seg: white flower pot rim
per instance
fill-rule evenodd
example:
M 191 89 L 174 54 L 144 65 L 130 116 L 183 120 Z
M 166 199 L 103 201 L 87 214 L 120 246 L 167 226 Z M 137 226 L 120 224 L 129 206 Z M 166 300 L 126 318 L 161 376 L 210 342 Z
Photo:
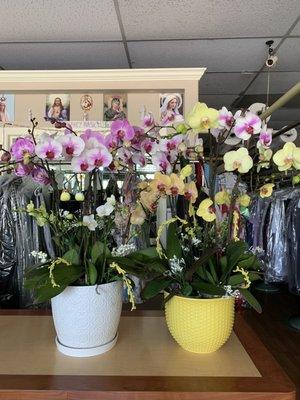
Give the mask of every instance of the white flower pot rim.
M 70 285 L 66 287 L 73 288 L 78 288 L 87 289 L 85 290 L 92 288 L 102 287 L 113 284 L 117 282 L 119 282 L 119 280 L 116 280 L 111 282 L 98 284 L 90 285 Z

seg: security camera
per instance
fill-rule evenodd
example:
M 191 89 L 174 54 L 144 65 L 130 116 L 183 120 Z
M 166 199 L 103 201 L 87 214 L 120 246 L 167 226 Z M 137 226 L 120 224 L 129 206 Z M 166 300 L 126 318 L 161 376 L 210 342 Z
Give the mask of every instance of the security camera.
M 266 61 L 266 63 L 265 63 L 268 68 L 271 68 L 275 66 L 278 60 L 278 57 L 275 55 L 269 55 Z

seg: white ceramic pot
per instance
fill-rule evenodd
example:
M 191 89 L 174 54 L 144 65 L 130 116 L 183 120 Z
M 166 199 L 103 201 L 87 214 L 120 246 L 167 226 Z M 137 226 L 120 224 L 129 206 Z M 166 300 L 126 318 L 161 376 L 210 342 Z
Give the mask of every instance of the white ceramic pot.
M 87 357 L 101 354 L 111 349 L 115 344 L 117 340 L 119 324 L 122 306 L 122 281 L 116 281 L 109 283 L 100 285 L 88 286 L 69 286 L 59 295 L 51 299 L 53 319 L 57 335 L 56 340 L 57 347 L 59 351 L 69 356 L 82 357 Z

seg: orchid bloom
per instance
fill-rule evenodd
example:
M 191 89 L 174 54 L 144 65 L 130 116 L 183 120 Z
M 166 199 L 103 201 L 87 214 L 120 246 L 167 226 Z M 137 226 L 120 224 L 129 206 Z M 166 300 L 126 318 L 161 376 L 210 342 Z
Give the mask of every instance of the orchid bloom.
M 147 163 L 147 160 L 145 156 L 141 153 L 138 152 L 134 154 L 133 153 L 132 160 L 134 163 L 134 164 L 138 165 L 142 167 L 145 167 Z
M 82 138 L 69 133 L 62 136 L 58 138 L 58 141 L 62 144 L 63 150 L 63 155 L 64 155 L 66 159 L 72 159 L 70 158 L 74 156 L 78 156 L 81 154 L 85 147 L 85 143 L 83 139 Z
M 145 139 L 144 139 L 141 144 L 141 150 L 145 152 L 146 153 L 150 154 L 151 153 L 155 150 L 157 146 L 155 142 L 149 138 Z
M 167 194 L 171 195 L 172 196 L 182 195 L 184 191 L 184 183 L 180 176 L 179 178 L 178 175 L 174 173 L 173 172 L 170 176 L 170 182 L 171 180 L 170 186 L 171 187 L 167 188 Z
M 80 156 L 74 157 L 72 158 L 71 165 L 71 169 L 75 172 L 87 172 L 92 170 L 93 168 L 91 164 L 89 163 L 90 159 L 88 159 L 87 154 L 86 152 L 82 152 Z
M 130 167 L 132 167 L 134 163 L 133 159 L 133 155 L 131 151 L 126 148 L 123 147 L 118 150 L 118 155 L 121 161 L 126 165 Z
M 230 194 L 225 190 L 224 190 L 217 192 L 215 195 L 215 203 L 218 205 L 224 205 L 222 204 L 230 205 L 230 200 L 231 202 Z
M 113 150 L 117 148 L 118 146 L 119 141 L 118 137 L 114 134 L 110 133 L 105 138 L 105 145 L 108 149 Z
M 63 147 L 61 143 L 59 141 L 48 135 L 44 135 L 40 143 L 37 144 L 35 149 L 36 153 L 36 154 L 39 158 L 44 159 L 50 161 L 58 159 L 62 155 Z
M 247 173 L 253 166 L 253 161 L 251 157 L 250 157 L 247 149 L 245 148 L 240 148 L 236 151 L 230 151 L 225 154 L 223 158 L 224 160 L 225 166 L 225 170 L 230 172 L 236 170 L 241 173 Z
M 192 166 L 189 164 L 187 165 L 181 169 L 180 174 L 181 179 L 184 179 L 188 177 L 192 174 L 193 170 Z
M 111 127 L 111 133 L 116 136 L 119 140 L 130 141 L 134 138 L 135 134 L 134 129 L 127 120 L 116 120 L 112 122 Z
M 262 146 L 260 142 L 258 140 L 257 145 L 257 147 L 259 151 L 259 162 L 257 166 L 257 172 L 259 172 L 261 168 L 269 168 L 271 159 L 273 154 L 273 151 L 270 149 L 266 149 Z
M 82 225 L 87 227 L 90 231 L 95 231 L 97 226 L 98 225 L 96 220 L 95 219 L 94 215 L 84 215 L 83 218 Z
M 109 216 L 114 210 L 114 205 L 107 201 L 105 204 L 101 205 L 100 206 L 96 208 L 96 212 L 99 217 Z
M 219 112 L 219 125 L 221 128 L 225 128 L 228 130 L 230 130 L 232 128 L 234 121 L 233 115 L 226 107 L 222 107 L 221 111 L 220 109 Z
M 217 128 L 219 124 L 219 112 L 212 108 L 208 108 L 206 104 L 198 102 L 196 104 L 188 115 L 186 121 L 191 128 L 195 130 L 206 131 L 212 128 Z
M 172 151 L 177 149 L 179 145 L 183 140 L 184 136 L 180 134 L 178 135 L 176 135 L 170 139 L 164 139 L 160 140 L 159 147 L 160 150 L 166 152 Z
M 160 172 L 156 172 L 154 176 L 154 179 L 150 182 L 150 186 L 149 184 L 151 190 L 158 193 L 162 195 L 166 195 L 169 191 L 170 193 L 171 183 L 171 178 L 167 175 L 163 174 Z
M 196 213 L 197 215 L 198 216 L 204 219 L 205 221 L 210 222 L 214 221 L 216 219 L 216 215 L 214 210 L 213 207 L 213 202 L 209 197 L 201 202 L 198 209 Z
M 298 170 L 300 169 L 300 148 L 296 147 L 296 146 L 293 142 L 289 142 L 284 145 L 282 149 L 278 151 L 274 154 L 273 159 L 274 163 L 278 166 L 278 170 L 280 171 L 284 171 L 289 169 L 293 167 Z
M 236 121 L 235 123 L 234 130 L 235 135 L 239 138 L 245 140 L 247 140 L 253 135 L 260 133 L 261 127 L 261 119 L 255 114 L 247 110 L 243 116 L 241 109 L 240 111 L 237 111 L 234 117 Z
M 110 165 L 112 161 L 112 155 L 103 144 L 100 148 L 100 146 L 96 148 L 92 149 L 86 151 L 86 155 L 87 161 L 91 166 L 95 168 L 102 167 L 106 167 Z
M 144 129 L 137 126 L 133 126 L 133 127 L 135 134 L 135 135 L 131 141 L 132 142 L 129 142 L 131 146 L 135 148 L 137 150 L 141 150 L 141 145 L 144 139 L 145 134 Z
M 18 163 L 15 168 L 15 175 L 22 177 L 30 175 L 33 169 L 33 165 L 30 163 L 31 164 Z
M 191 202 L 192 204 L 196 202 L 198 195 L 198 191 L 195 182 L 191 181 L 193 182 L 186 183 L 184 187 L 184 196 L 186 200 Z
M 152 164 L 159 170 L 168 174 L 172 172 L 172 167 L 165 153 L 163 152 L 157 152 L 156 154 L 152 155 Z
M 144 207 L 150 211 L 153 212 L 157 209 L 157 202 L 159 197 L 157 193 L 158 192 L 151 191 L 149 192 L 145 190 L 141 192 L 140 197 L 140 201 L 143 206 Z
M 90 129 L 86 129 L 83 134 L 81 134 L 80 138 L 85 142 L 86 146 L 86 148 L 90 148 L 97 147 L 100 143 L 100 145 L 104 145 L 105 143 L 105 138 L 103 134 L 99 132 L 95 131 L 93 131 Z
M 251 200 L 250 196 L 246 194 L 242 194 L 244 195 L 239 196 L 237 199 L 238 204 L 241 206 L 246 208 L 249 207 Z
M 260 197 L 263 198 L 270 197 L 272 195 L 273 191 L 273 189 L 275 185 L 271 183 L 269 183 L 264 185 L 259 189 L 260 193 Z
M 268 128 L 265 126 L 264 125 L 260 133 L 259 137 L 259 141 L 261 145 L 265 148 L 267 148 L 271 145 L 272 141 L 272 133 L 273 129 L 269 128 Z
M 152 112 L 150 112 L 146 114 L 143 119 L 143 126 L 146 127 L 150 128 L 155 124 L 154 119 Z
M 14 160 L 19 161 L 25 160 L 34 155 L 35 150 L 35 146 L 33 141 L 32 138 L 28 137 L 20 137 L 16 139 L 11 147 L 10 152 L 13 156 Z
M 39 166 L 34 166 L 34 167 L 31 173 L 32 179 L 36 182 L 40 184 L 47 185 L 51 183 L 51 180 L 49 175 L 47 171 L 43 168 Z
M 139 203 L 133 211 L 132 211 L 130 219 L 131 224 L 136 225 L 143 225 L 144 222 L 146 218 L 146 216 L 145 212 L 143 208 Z

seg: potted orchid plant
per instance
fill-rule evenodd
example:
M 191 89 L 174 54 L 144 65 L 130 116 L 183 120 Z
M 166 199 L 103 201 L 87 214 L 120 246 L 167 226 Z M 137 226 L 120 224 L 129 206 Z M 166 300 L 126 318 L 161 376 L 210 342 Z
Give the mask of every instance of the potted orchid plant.
M 153 178 L 140 183 L 139 203 L 135 211 L 140 217 L 139 224 L 156 210 L 161 199 L 165 199 L 170 208 L 171 218 L 165 221 L 157 230 L 156 249 L 152 248 L 150 264 L 155 264 L 156 268 L 143 291 L 144 298 L 149 299 L 164 290 L 165 296 L 165 310 L 168 327 L 175 340 L 187 351 L 203 353 L 215 351 L 225 343 L 231 333 L 234 319 L 234 303 L 248 302 L 256 311 L 261 312 L 261 307 L 249 290 L 251 283 L 260 278 L 262 273 L 257 249 L 250 249 L 245 241 L 244 228 L 252 195 L 256 193 L 262 197 L 268 197 L 272 195 L 274 185 L 271 181 L 259 187 L 254 187 L 251 178 L 249 190 L 243 182 L 252 173 L 259 174 L 261 170 L 275 166 L 279 171 L 300 170 L 300 149 L 292 143 L 288 143 L 274 154 L 270 147 L 272 142 L 272 132 L 258 116 L 247 110 L 239 110 L 234 115 L 224 107 L 219 111 L 208 107 L 202 103 L 197 103 L 187 117 L 185 122 L 173 127 L 174 133 L 160 141 L 160 151 L 155 155 L 159 168 Z M 198 136 L 198 132 L 208 132 L 210 145 L 207 155 L 195 147 L 192 152 L 187 143 L 187 139 L 194 135 Z M 216 189 L 218 176 L 223 171 L 232 173 L 234 184 L 230 190 L 225 188 Z M 138 255 L 134 254 L 116 261 L 121 265 L 130 265 L 134 268 Z M 233 133 L 235 137 L 235 148 L 224 152 L 224 145 Z M 199 172 L 199 165 L 208 167 L 208 184 L 203 188 L 202 181 L 203 169 Z M 198 154 L 196 163 L 189 160 L 190 153 Z M 166 230 L 166 242 L 161 239 Z

